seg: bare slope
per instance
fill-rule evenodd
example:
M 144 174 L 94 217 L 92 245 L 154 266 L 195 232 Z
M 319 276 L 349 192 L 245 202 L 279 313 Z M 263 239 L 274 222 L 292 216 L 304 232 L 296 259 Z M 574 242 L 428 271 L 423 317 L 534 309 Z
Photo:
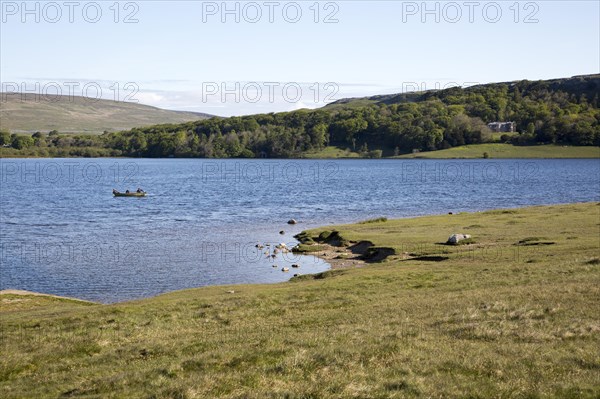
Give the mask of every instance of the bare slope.
M 137 127 L 169 123 L 182 123 L 207 118 L 212 115 L 200 113 L 167 110 L 131 102 L 118 102 L 110 100 L 96 100 L 78 96 L 42 96 L 0 93 L 0 129 L 4 129 L 14 132 L 23 132 L 32 133 L 37 131 L 46 132 L 54 130 L 64 133 L 101 133 L 105 131 L 118 131 Z

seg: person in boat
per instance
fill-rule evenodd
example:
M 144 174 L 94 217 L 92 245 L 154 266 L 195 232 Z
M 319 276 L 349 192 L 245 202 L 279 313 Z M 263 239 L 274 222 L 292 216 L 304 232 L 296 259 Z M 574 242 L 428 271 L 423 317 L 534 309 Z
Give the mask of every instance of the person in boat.
M 135 192 L 139 193 L 143 193 L 144 192 L 141 188 L 137 188 L 137 191 Z
M 113 189 L 113 194 L 118 194 L 119 192 L 115 189 Z
M 131 192 L 128 190 L 126 190 L 126 194 L 129 194 Z

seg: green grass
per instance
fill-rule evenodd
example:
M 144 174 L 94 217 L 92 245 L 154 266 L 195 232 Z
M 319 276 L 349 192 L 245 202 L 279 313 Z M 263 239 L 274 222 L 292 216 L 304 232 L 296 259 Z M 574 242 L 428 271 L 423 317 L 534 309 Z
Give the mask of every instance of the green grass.
M 484 152 L 488 152 L 489 158 L 600 158 L 600 148 L 591 146 L 570 146 L 548 145 L 520 146 L 514 146 L 510 144 L 493 143 L 487 144 L 477 144 L 461 146 L 443 150 L 434 151 L 403 155 L 398 158 L 433 158 L 438 159 L 461 158 L 483 158 Z
M 309 253 L 321 251 L 325 249 L 323 246 L 314 244 L 309 245 L 305 244 L 300 244 L 293 248 L 293 252 L 298 253 Z
M 511 137 L 520 134 L 516 132 L 493 132 L 490 134 L 490 139 L 491 137 L 492 141 L 500 142 L 502 136 L 506 135 Z
M 0 315 L 0 396 L 4 398 L 77 397 L 106 398 L 318 398 L 322 397 L 391 398 L 597 398 L 600 394 L 600 266 L 599 254 L 600 204 L 590 203 L 475 213 L 466 213 L 330 227 L 326 231 L 336 230 L 345 240 L 370 240 L 378 247 L 393 247 L 396 253 L 382 262 L 347 270 L 334 270 L 280 284 L 223 286 L 180 291 L 148 299 L 111 305 L 96 305 L 53 301 L 23 308 L 4 302 Z M 471 234 L 476 243 L 457 247 L 441 245 L 453 233 Z M 553 245 L 517 245 L 521 241 L 528 243 L 553 241 Z M 304 234 L 316 238 L 326 229 L 315 229 Z
M 366 220 L 359 222 L 359 224 L 378 223 L 385 222 L 388 220 L 387 217 L 377 217 L 379 218 L 375 218 Z
M 483 158 L 483 154 L 487 152 L 490 158 L 600 158 L 600 148 L 591 146 L 570 146 L 548 145 L 520 146 L 515 146 L 511 144 L 497 143 L 488 143 L 486 144 L 475 144 L 456 147 L 445 150 L 441 150 L 402 155 L 392 158 L 425 158 L 440 159 L 463 158 L 467 159 L 476 158 Z M 322 150 L 309 152 L 303 155 L 304 158 L 319 159 L 357 158 L 362 156 L 358 153 L 346 148 L 341 148 L 333 146 L 328 146 Z
M 313 151 L 303 154 L 303 158 L 316 159 L 324 159 L 347 158 L 356 158 L 360 157 L 360 154 L 349 149 L 345 148 L 341 148 L 333 146 L 328 146 L 323 149 L 319 151 Z
M 62 310 L 68 307 L 77 308 L 81 306 L 89 306 L 94 305 L 94 303 L 80 300 L 60 297 L 56 297 L 45 295 L 33 295 L 11 294 L 3 294 L 0 297 L 0 312 L 7 311 L 23 311 L 40 308 L 40 307 L 49 308 L 54 308 Z

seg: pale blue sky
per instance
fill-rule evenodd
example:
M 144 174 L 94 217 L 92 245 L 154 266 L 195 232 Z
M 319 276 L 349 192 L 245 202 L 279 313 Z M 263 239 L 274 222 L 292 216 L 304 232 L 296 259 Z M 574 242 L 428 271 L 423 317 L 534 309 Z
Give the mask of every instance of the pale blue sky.
M 132 96 L 140 102 L 164 108 L 199 111 L 220 115 L 246 114 L 322 106 L 326 95 L 335 93 L 333 99 L 404 91 L 415 87 L 415 82 L 428 89 L 454 82 L 461 85 L 521 79 L 544 79 L 600 72 L 600 10 L 598 1 L 477 2 L 472 7 L 466 2 L 428 2 L 426 6 L 433 14 L 422 15 L 422 2 L 382 1 L 351 1 L 319 2 L 319 22 L 315 24 L 314 1 L 274 2 L 273 23 L 269 22 L 268 2 L 227 2 L 227 7 L 238 7 L 240 22 L 236 23 L 233 15 L 228 15 L 225 24 L 221 20 L 222 2 L 182 1 L 139 1 L 118 3 L 120 11 L 115 24 L 114 1 L 97 1 L 102 12 L 97 23 L 88 22 L 96 17 L 94 3 L 80 0 L 73 10 L 73 23 L 69 22 L 69 8 L 61 1 L 56 1 L 62 13 L 59 18 L 50 2 L 30 2 L 26 5 L 34 13 L 23 15 L 22 2 L 2 1 L 0 78 L 4 90 L 25 83 L 29 89 L 54 81 L 67 94 L 66 82 L 77 82 L 75 94 L 80 94 L 84 84 L 93 82 L 101 87 L 103 98 L 114 98 L 116 85 L 122 88 L 117 98 L 123 100 L 131 90 L 122 90 L 125 84 L 132 81 L 140 90 Z M 222 83 L 235 92 L 239 81 L 238 102 L 232 93 L 223 99 L 220 94 Z M 303 14 L 297 23 L 285 21 L 283 11 L 285 5 L 288 19 L 295 18 L 295 9 L 299 7 Z M 259 6 L 263 16 L 255 23 L 248 22 L 256 16 L 254 4 Z M 137 23 L 123 23 L 125 16 L 133 12 Z M 326 16 L 333 12 L 337 23 L 322 23 Z M 264 82 L 272 82 L 274 98 L 269 100 L 269 86 Z M 299 86 L 303 97 L 296 99 L 295 91 Z M 282 86 L 292 87 L 285 98 Z M 315 82 L 321 90 L 315 100 Z M 257 85 L 262 94 L 256 103 Z M 498 8 L 503 15 L 495 16 Z

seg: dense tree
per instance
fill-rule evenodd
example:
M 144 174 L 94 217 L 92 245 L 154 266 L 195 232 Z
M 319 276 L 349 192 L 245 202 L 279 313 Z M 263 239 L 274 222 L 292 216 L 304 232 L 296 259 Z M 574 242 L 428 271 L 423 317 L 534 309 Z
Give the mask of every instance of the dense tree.
M 330 106 L 320 109 L 225 118 L 214 118 L 181 124 L 165 124 L 94 136 L 89 135 L 69 136 L 53 131 L 46 137 L 35 137 L 11 135 L 5 132 L 0 133 L 0 143 L 23 149 L 36 145 L 58 155 L 93 156 L 90 154 L 156 157 L 298 157 L 309 151 L 319 150 L 330 144 L 359 151 L 369 157 L 448 148 L 459 145 L 480 143 L 492 140 L 487 123 L 495 121 L 515 121 L 518 135 L 502 135 L 501 141 L 521 145 L 537 143 L 557 143 L 575 145 L 600 145 L 600 110 L 598 106 L 598 92 L 600 77 L 570 78 L 564 81 L 534 82 L 526 81 L 475 86 L 464 89 L 456 87 L 444 90 L 376 97 L 367 101 Z
M 14 135 L 12 139 L 12 147 L 19 150 L 28 148 L 34 145 L 34 140 L 32 137 L 24 135 Z
M 12 141 L 10 132 L 5 130 L 0 130 L 0 145 L 10 145 Z

